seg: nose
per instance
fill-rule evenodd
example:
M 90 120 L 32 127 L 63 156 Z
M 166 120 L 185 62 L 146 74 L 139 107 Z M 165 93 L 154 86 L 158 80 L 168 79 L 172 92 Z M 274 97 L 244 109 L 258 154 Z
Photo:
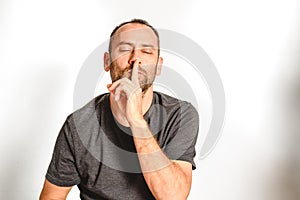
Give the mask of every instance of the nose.
M 142 65 L 141 60 L 140 51 L 135 49 L 135 50 L 132 51 L 130 57 L 128 61 L 128 64 L 131 66 L 133 66 L 134 63 L 138 58 L 139 62 L 138 64 L 140 65 L 141 63 Z

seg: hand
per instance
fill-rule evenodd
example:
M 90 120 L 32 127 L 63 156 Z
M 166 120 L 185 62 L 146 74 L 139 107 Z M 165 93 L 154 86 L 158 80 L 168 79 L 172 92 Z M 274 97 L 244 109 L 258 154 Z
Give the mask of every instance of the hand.
M 132 70 L 131 79 L 130 81 L 128 78 L 123 78 L 116 81 L 110 85 L 108 85 L 108 89 L 116 102 L 121 112 L 124 112 L 125 117 L 129 124 L 130 124 L 143 119 L 142 108 L 142 89 L 140 88 L 138 76 L 139 66 L 139 61 L 138 59 L 134 62 Z

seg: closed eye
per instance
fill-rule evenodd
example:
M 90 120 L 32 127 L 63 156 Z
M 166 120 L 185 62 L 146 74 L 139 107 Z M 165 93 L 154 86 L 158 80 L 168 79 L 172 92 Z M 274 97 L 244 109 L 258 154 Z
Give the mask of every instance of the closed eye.
M 144 53 L 148 54 L 152 54 L 153 52 L 152 48 L 143 48 L 141 51 Z
M 119 51 L 122 52 L 132 51 L 132 47 L 129 45 L 120 45 L 119 47 Z
M 119 48 L 119 51 L 124 52 L 131 51 L 131 49 L 129 48 Z

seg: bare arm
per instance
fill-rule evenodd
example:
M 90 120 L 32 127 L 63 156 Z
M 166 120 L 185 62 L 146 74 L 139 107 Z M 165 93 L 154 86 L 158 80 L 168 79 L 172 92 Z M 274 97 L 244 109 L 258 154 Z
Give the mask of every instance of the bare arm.
M 43 188 L 39 198 L 39 200 L 65 200 L 72 187 L 63 187 L 57 186 L 51 183 L 47 180 L 45 180 Z
M 134 124 L 131 124 L 132 131 L 134 137 L 134 141 L 138 155 L 143 175 L 148 186 L 152 193 L 156 199 L 186 199 L 190 191 L 192 178 L 192 167 L 189 162 L 181 161 L 171 161 L 163 152 L 160 148 L 148 127 L 146 120 L 138 125 Z

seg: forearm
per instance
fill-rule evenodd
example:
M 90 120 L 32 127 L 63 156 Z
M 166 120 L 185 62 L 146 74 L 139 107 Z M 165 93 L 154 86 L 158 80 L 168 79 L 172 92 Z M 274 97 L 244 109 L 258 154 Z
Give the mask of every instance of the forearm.
M 159 146 L 156 140 L 153 136 L 146 122 L 140 122 L 136 124 L 131 124 L 131 127 L 134 138 L 134 141 L 138 155 L 142 171 L 146 182 L 149 188 L 156 199 L 186 199 L 190 190 L 190 180 L 186 176 L 186 175 L 178 164 L 170 160 L 164 153 Z
M 189 193 L 190 189 L 190 184 L 187 179 L 185 175 L 178 164 L 169 160 L 167 161 L 168 158 L 164 158 L 166 157 L 162 151 L 154 153 L 150 155 L 139 155 L 139 159 L 142 171 L 146 182 L 149 188 L 156 199 L 178 199 L 183 200 L 181 199 L 186 199 Z

